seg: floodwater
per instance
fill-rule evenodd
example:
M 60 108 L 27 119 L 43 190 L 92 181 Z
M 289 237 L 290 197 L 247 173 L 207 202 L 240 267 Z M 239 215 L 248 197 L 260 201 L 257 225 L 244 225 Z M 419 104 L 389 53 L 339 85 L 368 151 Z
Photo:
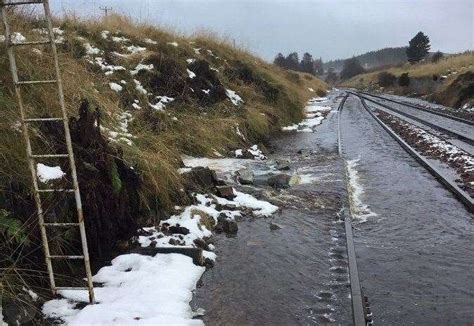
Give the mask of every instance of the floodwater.
M 349 96 L 341 116 L 343 158 L 337 155 L 337 114 L 332 111 L 314 133 L 294 133 L 283 136 L 273 143 L 275 153 L 272 158 L 286 158 L 292 161 L 290 173 L 299 173 L 306 182 L 279 192 L 261 188 L 247 188 L 257 196 L 263 195 L 282 208 L 281 212 L 270 218 L 243 219 L 239 224 L 239 232 L 235 237 L 215 236 L 217 259 L 215 266 L 206 272 L 196 293 L 192 306 L 205 308 L 204 323 L 211 325 L 351 325 L 352 318 L 344 228 L 337 215 L 341 209 L 350 205 L 354 218 L 354 236 L 360 278 L 364 296 L 368 296 L 375 323 L 379 325 L 474 325 L 474 218 L 459 202 L 389 136 L 364 109 L 356 97 Z M 334 93 L 332 97 L 334 111 L 342 93 Z M 349 186 L 344 182 L 347 170 Z M 271 223 L 279 225 L 271 229 Z
M 194 304 L 198 307 L 203 307 L 207 312 L 203 319 L 207 325 L 319 325 L 323 324 L 348 325 L 352 321 L 348 271 L 343 223 L 338 219 L 338 213 L 347 202 L 343 161 L 337 156 L 337 114 L 332 111 L 316 133 L 296 133 L 287 135 L 274 142 L 275 155 L 271 158 L 286 158 L 292 161 L 290 173 L 298 172 L 306 182 L 280 192 L 266 193 L 269 198 L 282 209 L 281 213 L 269 218 L 246 219 L 240 222 L 238 234 L 232 238 L 217 235 L 215 244 L 218 257 L 215 266 L 204 274 L 201 287 L 197 290 Z M 271 231 L 270 223 L 277 224 L 280 228 Z M 258 194 L 262 189 L 254 189 Z M 334 108 L 338 107 L 335 99 Z
M 359 199 L 372 213 L 365 223 L 357 224 L 354 232 L 359 271 L 364 292 L 369 298 L 375 322 L 382 325 L 474 325 L 474 281 L 472 274 L 474 267 L 474 218 L 462 205 L 383 130 L 364 109 L 357 98 L 350 96 L 345 104 L 341 119 L 343 155 L 347 160 L 358 160 L 356 166 L 359 186 L 364 190 Z

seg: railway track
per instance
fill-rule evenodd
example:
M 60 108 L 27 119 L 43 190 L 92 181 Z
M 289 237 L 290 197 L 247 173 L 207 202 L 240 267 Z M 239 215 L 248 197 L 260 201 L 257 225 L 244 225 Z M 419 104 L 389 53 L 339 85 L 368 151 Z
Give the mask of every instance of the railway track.
M 458 140 L 466 143 L 468 149 L 474 142 L 472 135 L 468 135 L 455 131 L 449 130 L 433 122 L 424 120 L 418 116 L 394 108 L 361 94 L 348 91 L 338 106 L 338 154 L 342 156 L 341 129 L 341 116 L 346 100 L 350 94 L 359 98 L 364 108 L 383 128 L 392 137 L 413 157 L 426 169 L 459 200 L 463 203 L 470 212 L 474 212 L 474 200 L 450 178 L 446 176 L 407 143 L 380 119 L 375 114 L 368 106 L 366 101 L 372 102 L 386 109 L 385 112 L 408 118 L 403 120 L 412 124 L 416 121 L 424 125 L 437 130 Z M 345 227 L 346 241 L 349 265 L 349 274 L 351 290 L 352 309 L 354 322 L 355 326 L 368 325 L 372 325 L 373 321 L 367 298 L 363 296 L 358 271 L 352 229 L 352 220 L 351 213 L 343 212 Z M 457 122 L 464 123 L 456 119 L 452 119 Z M 446 119 L 451 119 L 443 115 L 442 117 Z M 398 104 L 404 105 L 404 103 L 400 102 Z
M 432 114 L 444 117 L 464 123 L 470 125 L 474 125 L 474 121 L 469 120 L 465 119 L 452 115 L 446 113 L 428 109 L 421 106 L 399 101 L 389 98 L 382 96 L 369 93 L 368 92 L 358 91 L 359 94 L 364 94 L 364 95 L 376 98 L 398 104 L 413 108 L 419 110 L 427 112 L 431 114 Z
M 452 143 L 456 146 L 462 149 L 471 155 L 474 155 L 474 129 L 470 121 L 447 115 L 425 109 L 420 111 L 420 109 L 402 102 L 395 101 L 395 102 L 401 106 L 396 108 L 386 104 L 379 100 L 393 101 L 379 96 L 375 96 L 367 93 L 362 93 L 349 92 L 360 98 L 379 106 L 377 109 L 396 116 L 401 119 L 411 124 L 419 124 L 424 129 L 428 128 L 437 133 L 436 136 Z
M 444 186 L 455 195 L 455 197 L 463 203 L 470 212 L 474 212 L 474 199 L 464 190 L 459 187 L 455 182 L 436 167 L 425 158 L 406 142 L 379 118 L 374 114 L 365 101 L 367 100 L 373 102 L 373 100 L 367 99 L 367 97 L 356 93 L 350 92 L 353 95 L 359 98 L 364 108 L 383 128 L 389 134 L 413 157 L 424 167 Z

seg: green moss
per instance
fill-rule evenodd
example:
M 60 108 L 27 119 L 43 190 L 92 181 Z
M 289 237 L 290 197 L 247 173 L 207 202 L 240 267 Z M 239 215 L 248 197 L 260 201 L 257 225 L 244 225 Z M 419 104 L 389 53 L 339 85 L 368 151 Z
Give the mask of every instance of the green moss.
M 117 194 L 121 191 L 122 187 L 122 182 L 119 175 L 117 166 L 115 162 L 116 161 L 112 161 L 110 173 L 111 180 L 113 189 L 115 194 Z

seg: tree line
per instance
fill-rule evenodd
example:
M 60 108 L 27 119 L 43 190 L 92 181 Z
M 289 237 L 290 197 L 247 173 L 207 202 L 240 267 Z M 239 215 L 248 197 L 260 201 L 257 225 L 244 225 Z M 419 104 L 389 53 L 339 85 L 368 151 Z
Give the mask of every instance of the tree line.
M 301 62 L 297 52 L 292 52 L 285 57 L 282 53 L 278 53 L 274 60 L 274 64 L 284 69 L 291 70 L 299 71 L 307 73 L 314 75 L 322 75 L 324 72 L 322 59 L 313 59 L 313 57 L 310 53 L 306 52 L 303 55 Z
M 415 64 L 426 59 L 429 55 L 429 51 L 431 47 L 429 37 L 420 31 L 409 42 L 408 47 L 394 48 L 389 48 L 376 51 L 372 51 L 358 57 L 354 57 L 343 60 L 342 69 L 338 76 L 335 70 L 335 64 L 341 62 L 342 60 L 329 61 L 327 65 L 327 70 L 324 69 L 325 65 L 321 58 L 315 60 L 309 52 L 304 53 L 302 60 L 299 60 L 298 53 L 292 52 L 285 57 L 282 53 L 278 53 L 274 60 L 274 64 L 285 69 L 299 71 L 309 73 L 315 75 L 322 75 L 326 73 L 326 81 L 333 83 L 339 79 L 349 79 L 357 75 L 365 72 L 366 70 L 361 64 L 359 58 L 365 58 L 375 62 L 384 62 L 388 60 L 391 64 L 408 61 L 412 64 Z M 438 62 L 443 56 L 442 52 L 438 51 L 431 56 L 431 62 Z

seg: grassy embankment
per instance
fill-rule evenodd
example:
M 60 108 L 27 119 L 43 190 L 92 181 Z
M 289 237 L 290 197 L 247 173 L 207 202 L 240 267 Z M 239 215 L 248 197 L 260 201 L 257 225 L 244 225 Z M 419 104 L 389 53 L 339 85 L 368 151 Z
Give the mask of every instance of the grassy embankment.
M 474 52 L 466 53 L 448 56 L 435 63 L 429 62 L 411 65 L 409 63 L 402 65 L 371 71 L 367 73 L 355 76 L 349 80 L 342 83 L 343 86 L 376 91 L 390 92 L 400 95 L 410 95 L 419 96 L 449 106 L 457 108 L 472 100 L 473 96 L 474 68 Z M 410 78 L 410 85 L 403 87 L 398 85 L 396 81 L 393 86 L 380 88 L 378 75 L 382 72 L 386 72 L 394 75 L 398 78 L 403 73 L 408 73 Z
M 283 126 L 296 122 L 302 118 L 304 104 L 311 97 L 324 94 L 327 85 L 311 75 L 285 71 L 263 61 L 243 49 L 234 47 L 226 40 L 207 34 L 199 34 L 188 37 L 147 25 L 137 24 L 123 17 L 112 16 L 104 20 L 85 21 L 74 18 L 57 19 L 54 24 L 62 30 L 57 34 L 66 103 L 70 116 L 77 116 L 81 100 L 88 99 L 91 109 L 100 108 L 102 134 L 116 150 L 115 160 L 120 160 L 126 168 L 133 166 L 140 179 L 138 193 L 140 212 L 146 219 L 156 202 L 165 211 L 181 200 L 183 183 L 182 176 L 178 172 L 182 154 L 213 157 L 230 155 L 231 151 L 257 143 L 264 143 Z M 5 48 L 0 48 L 0 107 L 2 111 L 0 153 L 0 204 L 1 250 L 8 258 L 2 262 L 1 280 L 6 284 L 23 284 L 6 279 L 23 279 L 16 267 L 18 262 L 31 263 L 24 271 L 36 269 L 41 252 L 30 188 L 31 182 L 25 155 L 25 147 L 19 128 L 19 115 L 13 90 Z M 18 68 L 21 80 L 52 79 L 51 55 L 46 47 L 22 47 L 17 49 Z M 24 87 L 23 95 L 29 116 L 54 116 L 58 108 L 54 86 Z M 119 186 L 125 182 L 117 173 L 117 164 L 108 162 L 83 162 L 84 171 L 100 177 L 91 190 L 110 182 L 113 190 L 128 200 L 130 196 Z M 29 41 L 41 38 L 41 33 L 31 29 L 44 27 L 41 22 L 18 15 L 12 22 L 13 30 L 20 33 Z M 52 149 L 51 132 L 32 125 L 35 148 Z M 228 98 L 225 89 L 235 91 L 244 101 L 236 105 Z M 166 103 L 156 96 L 168 96 L 174 98 L 173 102 Z M 111 90 L 110 83 L 120 84 L 121 91 Z M 112 170 L 102 174 L 102 166 L 112 166 Z M 139 63 L 152 68 L 136 70 Z M 191 79 L 188 69 L 197 76 Z M 118 201 L 111 193 L 112 204 Z M 165 107 L 158 109 L 160 100 Z M 110 154 L 102 156 L 110 161 Z M 12 206 L 12 197 L 18 201 Z M 14 295 L 15 289 L 6 289 Z M 26 251 L 31 256 L 25 260 Z M 128 208 L 119 207 L 122 212 Z M 88 191 L 83 185 L 82 192 Z

